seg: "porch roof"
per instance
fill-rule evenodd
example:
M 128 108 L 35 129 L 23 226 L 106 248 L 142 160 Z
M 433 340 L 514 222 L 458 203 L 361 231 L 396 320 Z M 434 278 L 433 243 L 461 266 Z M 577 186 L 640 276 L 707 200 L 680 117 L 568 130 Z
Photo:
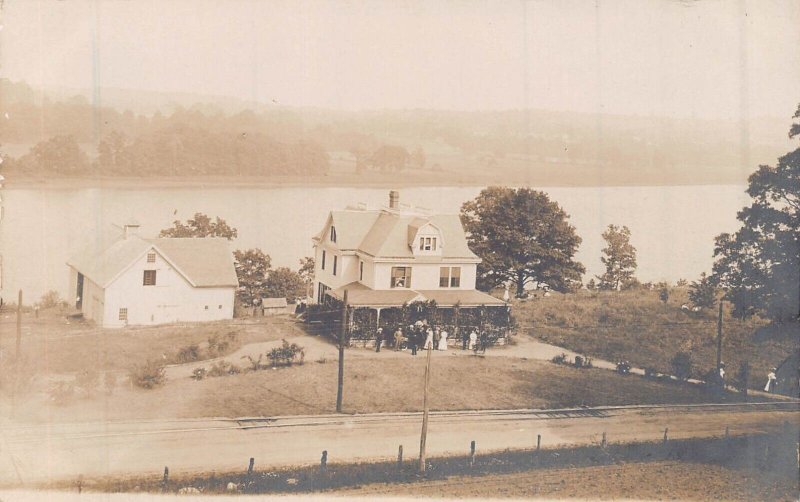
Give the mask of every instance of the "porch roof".
M 435 300 L 438 305 L 445 307 L 451 307 L 457 304 L 466 307 L 472 307 L 481 305 L 492 306 L 506 305 L 504 301 L 482 292 L 475 290 L 421 290 L 407 289 L 373 290 L 358 282 L 353 282 L 329 292 L 330 295 L 338 300 L 343 300 L 344 290 L 348 290 L 348 304 L 354 307 L 399 307 L 406 303 Z

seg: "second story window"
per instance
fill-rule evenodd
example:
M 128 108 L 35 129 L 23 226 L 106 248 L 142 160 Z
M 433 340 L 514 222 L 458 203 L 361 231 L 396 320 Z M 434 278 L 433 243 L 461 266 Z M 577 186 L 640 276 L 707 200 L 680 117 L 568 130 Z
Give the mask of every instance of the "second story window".
M 330 231 L 330 240 L 331 242 L 336 243 L 337 238 L 336 237 L 336 230 L 334 226 L 331 226 Z
M 337 258 L 339 258 L 335 255 L 334 254 L 333 261 L 333 267 L 332 272 L 334 276 L 337 274 Z
M 440 274 L 439 287 L 444 288 L 450 287 L 455 288 L 460 287 L 460 279 L 461 267 L 440 267 Z
M 156 286 L 156 270 L 145 270 L 143 274 L 143 286 Z
M 360 276 L 359 280 L 363 281 L 364 269 L 364 263 L 362 260 L 359 265 L 360 265 Z
M 326 251 L 324 250 L 322 250 L 321 263 L 321 270 L 325 270 L 326 262 Z
M 156 253 L 154 252 L 149 252 L 147 255 L 147 262 L 150 263 L 155 263 L 156 259 Z
M 391 272 L 391 282 L 390 286 L 393 288 L 411 288 L 411 267 L 392 267 Z

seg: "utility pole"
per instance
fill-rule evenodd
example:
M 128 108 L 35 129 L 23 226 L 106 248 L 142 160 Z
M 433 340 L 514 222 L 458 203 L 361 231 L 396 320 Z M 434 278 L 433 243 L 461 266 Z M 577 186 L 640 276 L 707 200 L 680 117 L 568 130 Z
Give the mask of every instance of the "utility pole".
M 722 338 L 722 331 L 723 309 L 723 303 L 720 299 L 719 306 L 719 310 L 717 326 L 717 347 L 716 366 L 718 373 L 721 366 Z
M 21 356 L 20 352 L 21 348 L 21 323 L 22 307 L 23 293 L 20 288 L 18 295 L 17 309 L 16 322 L 16 343 L 15 364 L 19 365 L 20 358 Z
M 432 344 L 428 346 L 426 360 L 426 365 L 424 381 L 423 419 L 422 426 L 420 445 L 419 474 L 424 474 L 426 470 L 426 443 L 428 423 L 429 411 L 428 401 L 430 374 L 430 370 L 432 351 Z
M 338 371 L 337 402 L 336 400 L 336 412 L 341 413 L 342 409 L 343 387 L 344 365 L 344 353 L 346 333 L 348 321 L 348 291 L 344 290 L 341 323 L 338 347 L 339 352 Z

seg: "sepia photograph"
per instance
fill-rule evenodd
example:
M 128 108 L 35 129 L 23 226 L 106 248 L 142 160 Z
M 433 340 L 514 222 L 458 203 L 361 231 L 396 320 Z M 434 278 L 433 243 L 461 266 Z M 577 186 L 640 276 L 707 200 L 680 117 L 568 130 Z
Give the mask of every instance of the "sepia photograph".
M 0 502 L 222 500 L 576 500 L 797 501 L 800 489 L 800 0 L 0 0 Z

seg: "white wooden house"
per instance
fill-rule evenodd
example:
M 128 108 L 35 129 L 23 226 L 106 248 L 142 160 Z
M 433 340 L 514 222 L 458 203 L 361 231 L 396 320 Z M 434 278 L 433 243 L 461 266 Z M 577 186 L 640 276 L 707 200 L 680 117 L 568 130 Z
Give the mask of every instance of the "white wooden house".
M 123 235 L 107 245 L 89 246 L 86 250 L 69 260 L 71 302 L 88 318 L 105 327 L 115 327 L 182 322 L 212 321 L 232 318 L 235 292 L 238 285 L 232 252 L 226 239 L 214 238 L 168 238 L 146 239 L 138 235 L 138 223 L 125 224 Z
M 328 296 L 341 301 L 344 291 L 348 290 L 348 303 L 355 307 L 370 307 L 378 309 L 420 301 L 435 300 L 439 306 L 476 306 L 506 305 L 503 301 L 475 289 L 477 264 L 481 261 L 468 247 L 464 230 L 457 214 L 433 214 L 427 211 L 400 204 L 398 191 L 391 191 L 388 206 L 378 209 L 352 207 L 339 211 L 331 211 L 321 231 L 313 239 L 315 249 L 314 300 L 322 304 Z

